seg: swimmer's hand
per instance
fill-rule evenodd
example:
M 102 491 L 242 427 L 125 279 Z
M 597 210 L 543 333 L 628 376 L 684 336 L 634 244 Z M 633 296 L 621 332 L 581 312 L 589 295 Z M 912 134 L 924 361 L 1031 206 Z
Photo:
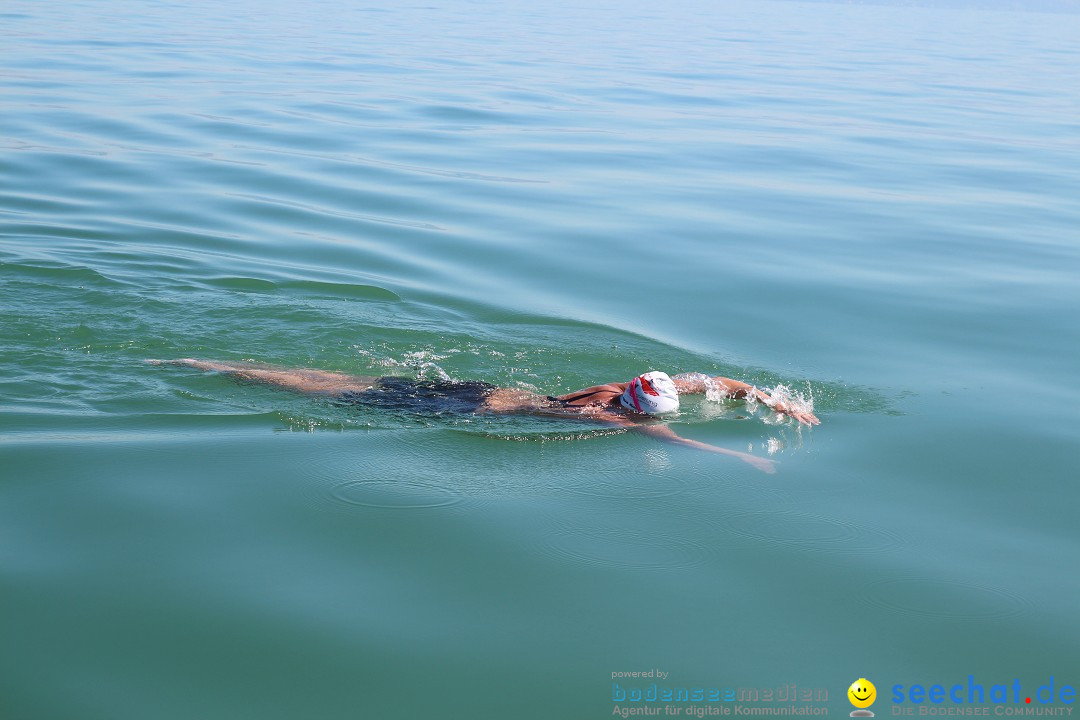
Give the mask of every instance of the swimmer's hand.
M 777 463 L 769 459 L 759 457 L 749 454 L 708 445 L 701 442 L 701 449 L 732 456 L 737 458 L 750 465 L 756 469 L 767 474 L 775 474 L 777 469 Z
M 794 409 L 781 402 L 775 402 L 769 406 L 778 413 L 786 415 L 805 425 L 811 426 L 820 424 L 820 420 L 811 412 Z
M 716 453 L 728 455 L 739 459 L 760 471 L 770 474 L 776 474 L 776 462 L 765 458 L 761 458 L 750 454 L 719 447 L 696 441 L 680 438 L 681 444 Z

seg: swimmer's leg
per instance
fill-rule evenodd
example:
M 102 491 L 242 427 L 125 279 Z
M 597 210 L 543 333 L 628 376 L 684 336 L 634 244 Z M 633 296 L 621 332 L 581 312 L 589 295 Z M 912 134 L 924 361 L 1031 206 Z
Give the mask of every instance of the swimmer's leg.
M 340 394 L 348 392 L 361 392 L 373 386 L 377 380 L 377 377 L 361 376 L 303 368 L 281 368 L 257 363 L 237 362 L 222 362 L 184 358 L 164 361 L 148 360 L 152 364 L 166 364 L 186 366 L 201 370 L 222 373 L 240 380 L 264 383 L 298 392 L 313 394 Z

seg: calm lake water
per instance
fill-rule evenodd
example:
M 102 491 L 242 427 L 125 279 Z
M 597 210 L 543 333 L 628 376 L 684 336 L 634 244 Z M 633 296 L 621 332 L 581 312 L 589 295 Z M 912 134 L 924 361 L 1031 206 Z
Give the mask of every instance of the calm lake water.
M 0 27 L 0 717 L 24 719 L 359 718 L 601 718 L 613 715 L 612 673 L 660 668 L 673 686 L 827 688 L 830 716 L 847 716 L 847 685 L 863 676 L 878 684 L 880 717 L 893 684 L 1080 682 L 1077 353 L 1080 348 L 1080 16 L 797 3 L 456 3 L 419 4 L 4 1 Z M 737 402 L 692 399 L 672 424 L 681 435 L 778 460 L 775 476 L 728 458 L 587 425 L 516 418 L 428 417 L 366 411 L 179 368 L 149 367 L 144 358 L 244 359 L 357 373 L 480 380 L 553 394 L 654 369 L 719 373 L 810 396 L 823 424 L 809 431 Z

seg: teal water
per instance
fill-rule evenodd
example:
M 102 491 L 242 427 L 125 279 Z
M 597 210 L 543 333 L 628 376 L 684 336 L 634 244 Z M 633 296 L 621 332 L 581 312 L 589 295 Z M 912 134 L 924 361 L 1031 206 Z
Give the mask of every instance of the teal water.
M 1080 19 L 1078 15 L 791 3 L 447 3 L 420 5 L 4 1 L 0 22 L 0 718 L 587 718 L 612 716 L 612 672 L 663 668 L 674 686 L 827 687 L 830 716 L 846 716 L 846 687 L 859 676 L 877 683 L 881 716 L 893 683 L 1079 683 L 1077 467 L 1080 229 Z M 586 425 L 530 419 L 430 418 L 371 412 L 142 360 L 178 357 L 241 359 L 359 373 L 476 379 L 553 394 L 654 369 L 712 372 L 810 394 L 822 425 L 802 430 L 740 403 L 692 400 L 672 424 L 681 435 L 778 460 L 771 476 L 733 460 Z

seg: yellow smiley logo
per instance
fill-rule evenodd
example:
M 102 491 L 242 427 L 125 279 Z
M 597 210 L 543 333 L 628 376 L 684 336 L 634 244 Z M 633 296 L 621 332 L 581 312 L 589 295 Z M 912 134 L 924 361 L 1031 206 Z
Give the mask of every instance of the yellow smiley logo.
M 860 678 L 851 685 L 848 690 L 848 697 L 853 706 L 861 709 L 866 708 L 872 705 L 876 698 L 876 688 L 872 683 L 864 678 Z

